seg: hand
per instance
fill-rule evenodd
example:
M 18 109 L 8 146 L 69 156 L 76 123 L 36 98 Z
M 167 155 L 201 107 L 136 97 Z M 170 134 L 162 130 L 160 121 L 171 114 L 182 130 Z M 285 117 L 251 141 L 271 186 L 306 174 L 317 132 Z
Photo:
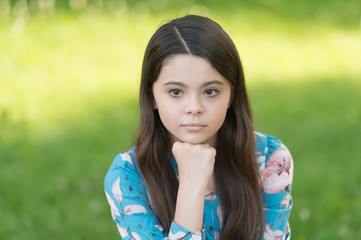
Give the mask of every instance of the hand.
M 172 151 L 178 165 L 179 176 L 179 180 L 180 184 L 184 184 L 188 187 L 197 188 L 198 190 L 205 191 L 208 185 L 210 180 L 213 173 L 215 158 L 216 154 L 216 150 L 208 144 L 192 144 L 176 141 L 173 145 Z
M 216 150 L 207 144 L 192 144 L 176 141 L 173 145 L 172 151 L 178 165 L 179 179 L 179 184 L 176 207 L 174 221 L 180 226 L 192 232 L 199 231 L 202 227 L 204 203 L 205 192 L 211 178 L 213 171 L 216 153 Z

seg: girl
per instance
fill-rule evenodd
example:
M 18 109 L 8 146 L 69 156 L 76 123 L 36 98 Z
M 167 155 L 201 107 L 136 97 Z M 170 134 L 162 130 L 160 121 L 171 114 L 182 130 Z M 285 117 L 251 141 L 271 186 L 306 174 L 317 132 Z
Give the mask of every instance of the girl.
M 159 28 L 148 42 L 143 62 L 140 89 L 140 122 L 134 148 L 116 156 L 105 178 L 105 193 L 111 208 L 112 216 L 123 239 L 220 239 L 227 240 L 250 239 L 289 239 L 290 235 L 288 220 L 292 204 L 290 195 L 293 170 L 292 158 L 286 147 L 278 140 L 268 135 L 254 132 L 249 103 L 246 91 L 242 67 L 236 48 L 231 39 L 218 24 L 208 18 L 190 15 L 170 21 Z

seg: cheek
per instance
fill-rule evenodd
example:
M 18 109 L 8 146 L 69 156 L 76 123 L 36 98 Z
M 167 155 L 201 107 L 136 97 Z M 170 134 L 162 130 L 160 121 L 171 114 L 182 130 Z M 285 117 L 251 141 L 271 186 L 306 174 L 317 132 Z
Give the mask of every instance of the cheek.
M 171 104 L 166 104 L 165 101 L 160 101 L 158 102 L 157 103 L 157 108 L 158 110 L 160 115 L 167 117 L 167 115 L 172 115 L 169 113 L 173 113 L 174 115 L 174 105 L 173 108 Z
M 218 112 L 220 111 L 212 113 L 213 117 L 208 119 L 212 119 L 210 120 L 212 121 L 208 122 L 212 124 L 212 127 L 213 129 L 218 131 L 221 127 L 223 124 L 225 120 L 226 115 L 226 111 Z
M 216 120 L 217 121 L 217 125 L 220 125 L 217 127 L 221 127 L 223 125 L 226 115 L 226 113 L 222 114 L 218 114 L 217 116 L 218 116 Z
M 161 102 L 157 104 L 157 108 L 159 116 L 164 126 L 165 125 L 167 127 L 173 123 L 175 123 L 178 118 L 177 113 L 178 112 L 174 111 L 175 108 L 168 104 L 162 104 L 162 102 Z
M 226 101 L 221 104 L 218 104 L 213 107 L 212 108 L 212 113 L 211 113 L 215 118 L 218 121 L 223 122 L 225 118 L 228 108 L 228 101 L 227 103 Z

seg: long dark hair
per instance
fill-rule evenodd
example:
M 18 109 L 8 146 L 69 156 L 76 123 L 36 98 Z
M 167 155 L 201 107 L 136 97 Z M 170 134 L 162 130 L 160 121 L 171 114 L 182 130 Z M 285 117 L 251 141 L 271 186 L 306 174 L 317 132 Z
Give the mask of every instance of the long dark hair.
M 262 200 L 258 180 L 254 144 L 254 133 L 250 107 L 246 90 L 242 66 L 236 47 L 228 35 L 216 22 L 204 17 L 192 15 L 188 15 L 171 21 L 160 27 L 151 38 L 147 46 L 143 62 L 140 89 L 140 122 L 136 139 L 136 153 L 140 169 L 146 183 L 153 208 L 165 231 L 169 231 L 171 222 L 174 217 L 178 187 L 178 181 L 169 160 L 171 153 L 171 144 L 169 134 L 161 122 L 158 112 L 154 108 L 154 101 L 152 86 L 159 76 L 164 60 L 168 57 L 175 54 L 189 54 L 199 56 L 209 61 L 214 68 L 232 84 L 232 94 L 230 106 L 227 112 L 225 120 L 217 135 L 216 147 L 215 176 L 218 193 L 219 192 L 221 208 L 223 213 L 222 226 L 222 240 L 247 239 L 252 239 L 259 234 L 259 239 L 262 239 L 263 225 L 263 213 Z

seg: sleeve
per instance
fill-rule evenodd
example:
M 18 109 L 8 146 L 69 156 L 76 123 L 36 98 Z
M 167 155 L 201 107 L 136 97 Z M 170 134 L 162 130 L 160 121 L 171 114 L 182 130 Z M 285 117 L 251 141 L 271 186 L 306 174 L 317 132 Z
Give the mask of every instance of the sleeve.
M 104 184 L 105 194 L 111 209 L 111 214 L 113 219 L 116 223 L 119 232 L 123 240 L 163 239 L 161 240 L 194 239 L 199 240 L 203 239 L 203 231 L 195 232 L 189 232 L 185 229 L 179 226 L 173 221 L 169 233 L 165 233 L 156 216 L 152 210 L 146 188 L 139 171 L 129 152 L 118 154 L 115 158 L 105 178 Z
M 260 180 L 262 184 L 262 194 L 264 205 L 264 233 L 263 240 L 276 239 L 290 239 L 291 234 L 288 221 L 293 204 L 291 194 L 293 174 L 293 159 L 288 149 L 282 142 L 275 138 L 267 135 L 267 139 L 265 142 L 264 147 L 257 151 L 260 176 Z

